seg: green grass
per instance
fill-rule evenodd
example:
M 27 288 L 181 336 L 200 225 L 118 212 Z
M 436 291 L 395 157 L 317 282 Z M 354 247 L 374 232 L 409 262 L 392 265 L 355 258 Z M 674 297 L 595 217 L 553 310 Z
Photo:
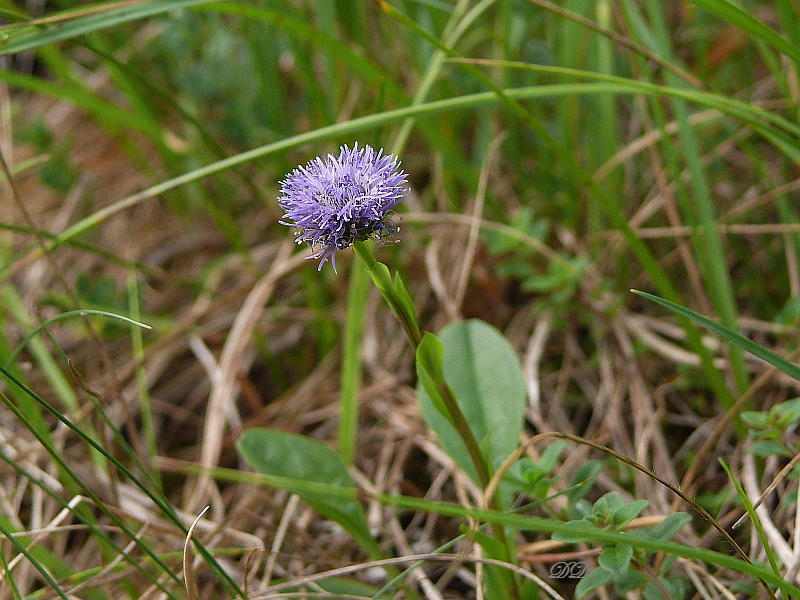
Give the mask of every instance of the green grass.
M 570 518 L 562 501 L 574 473 L 591 459 L 603 460 L 604 475 L 587 498 L 593 502 L 614 488 L 628 501 L 648 499 L 645 517 L 686 509 L 685 504 L 648 476 L 631 476 L 594 446 L 574 444 L 553 466 L 553 497 L 526 502 L 518 515 L 485 514 L 442 463 L 415 403 L 414 353 L 351 252 L 340 252 L 338 273 L 291 257 L 291 231 L 279 224 L 278 181 L 295 166 L 357 140 L 400 156 L 413 193 L 397 210 L 398 242 L 377 248 L 378 258 L 403 275 L 424 330 L 441 330 L 463 292 L 460 316 L 481 318 L 504 332 L 523 362 L 532 399 L 525 435 L 551 430 L 584 437 L 708 497 L 730 492 L 711 517 L 726 524 L 758 499 L 740 500 L 718 456 L 749 495 L 765 489 L 789 458 L 768 459 L 748 453 L 750 431 L 736 413 L 764 410 L 797 394 L 795 384 L 774 375 L 729 333 L 714 339 L 693 320 L 696 313 L 775 352 L 759 354 L 792 374 L 800 319 L 800 223 L 795 183 L 800 163 L 800 117 L 796 89 L 800 52 L 797 6 L 789 0 L 735 4 L 724 0 L 684 2 L 489 0 L 168 1 L 94 4 L 70 0 L 47 3 L 46 14 L 26 14 L 23 4 L 0 0 L 0 146 L 6 166 L 0 176 L 0 347 L 5 407 L 0 419 L 6 475 L 3 566 L 15 564 L 0 593 L 17 598 L 68 596 L 74 584 L 86 598 L 140 597 L 152 590 L 184 598 L 181 552 L 190 523 L 207 503 L 211 508 L 194 532 L 201 564 L 194 569 L 200 597 L 255 595 L 272 581 L 286 586 L 303 584 L 301 573 L 364 564 L 349 580 L 383 586 L 366 578 L 367 554 L 302 504 L 286 514 L 287 494 L 226 470 L 245 469 L 233 445 L 243 427 L 262 426 L 308 435 L 335 447 L 351 468 L 384 555 L 402 558 L 413 547 L 438 548 L 454 543 L 467 516 L 520 528 L 519 547 L 545 539 Z M 688 557 L 727 586 L 791 585 L 783 559 L 793 525 L 796 481 L 779 483 L 780 499 L 755 530 L 735 529 L 736 543 L 770 567 L 746 564 L 699 519 L 639 560 L 656 572 L 667 555 Z M 247 332 L 232 327 L 251 291 L 269 272 L 277 276 L 261 296 Z M 634 287 L 689 309 L 675 313 L 628 292 Z M 685 577 L 685 598 L 695 597 L 698 584 L 678 561 L 668 575 Z M 459 574 L 431 570 L 424 576 L 461 591 Z M 790 454 L 798 450 L 793 428 L 771 428 Z M 702 459 L 706 469 L 691 468 L 706 439 L 720 440 Z M 570 591 L 543 568 L 535 571 L 566 598 Z M 423 593 L 427 584 L 405 571 L 405 589 Z M 47 526 L 64 509 L 67 519 L 38 537 L 24 534 Z M 478 221 L 472 221 L 484 169 L 487 183 Z M 477 248 L 469 251 L 470 223 L 481 223 Z M 604 531 L 587 548 L 598 548 L 618 534 Z M 276 548 L 274 557 L 247 553 L 257 547 Z

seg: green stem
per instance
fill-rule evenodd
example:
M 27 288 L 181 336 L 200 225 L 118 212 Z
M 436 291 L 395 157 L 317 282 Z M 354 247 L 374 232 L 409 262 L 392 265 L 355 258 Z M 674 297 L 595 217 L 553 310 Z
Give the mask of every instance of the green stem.
M 360 261 L 356 260 L 353 265 L 348 290 L 347 311 L 344 334 L 340 390 L 340 407 L 338 441 L 339 452 L 345 462 L 350 466 L 353 462 L 357 432 L 359 403 L 358 396 L 361 373 L 361 363 L 360 350 L 364 326 L 363 307 L 369 292 L 369 278 Z
M 370 270 L 374 281 L 381 294 L 401 323 L 412 346 L 416 352 L 424 334 L 417 324 L 416 317 L 408 303 L 404 301 L 389 277 L 385 275 L 381 278 L 379 267 L 385 271 L 385 267 L 376 261 L 366 242 L 355 242 L 354 249 Z M 492 474 L 473 432 L 450 387 L 442 374 L 433 374 L 435 379 L 434 383 L 451 418 L 451 422 L 464 443 L 476 472 L 481 488 L 485 490 L 489 485 Z M 506 549 L 508 561 L 512 563 L 512 550 L 503 525 L 495 522 L 490 524 L 495 537 Z M 516 580 L 512 578 L 512 588 L 508 590 L 512 598 L 519 599 L 520 595 Z M 493 495 L 489 500 L 491 509 L 502 512 L 497 496 Z
M 372 274 L 373 279 L 381 294 L 403 326 L 407 336 L 415 350 L 421 341 L 423 333 L 419 327 L 409 299 L 408 303 L 404 302 L 388 275 L 388 271 L 383 264 L 377 262 L 365 241 L 358 241 L 353 248 L 365 263 L 368 269 Z M 384 270 L 385 278 L 381 279 L 381 274 L 375 270 L 377 266 Z M 402 292 L 407 296 L 407 292 L 401 288 Z

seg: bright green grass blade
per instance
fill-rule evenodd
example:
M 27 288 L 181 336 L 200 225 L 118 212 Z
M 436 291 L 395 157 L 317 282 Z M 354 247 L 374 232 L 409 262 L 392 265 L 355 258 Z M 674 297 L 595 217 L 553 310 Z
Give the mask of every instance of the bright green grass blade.
M 207 165 L 155 185 L 95 212 L 64 230 L 47 245 L 50 250 L 93 228 L 111 216 L 146 199 L 209 176 L 289 149 L 375 128 L 411 117 L 430 115 L 447 111 L 457 111 L 495 104 L 501 101 L 495 92 L 484 92 L 402 108 L 362 117 L 320 128 L 256 148 Z M 503 90 L 503 96 L 513 101 L 543 99 L 579 94 L 627 94 L 644 93 L 658 95 L 663 92 L 670 95 L 691 97 L 693 101 L 706 105 L 709 100 L 702 95 L 694 96 L 695 92 L 684 92 L 669 88 L 657 89 L 638 83 L 629 82 L 624 84 L 601 83 L 597 84 L 562 84 L 516 88 Z M 637 255 L 652 268 L 654 273 L 660 269 L 652 258 L 645 258 L 649 253 L 635 235 L 622 212 L 608 208 L 614 216 L 614 221 L 626 237 Z M 762 129 L 757 122 L 751 122 L 754 116 L 739 111 L 739 107 L 734 107 L 713 102 L 712 105 L 751 124 L 755 128 Z M 18 256 L 0 268 L 0 281 L 5 277 Z M 590 185 L 596 185 L 591 176 L 578 167 L 574 165 Z M 773 136 L 769 141 L 782 139 Z M 613 202 L 606 197 L 606 202 Z M 32 247 L 22 254 L 31 251 Z
M 476 59 L 452 58 L 451 62 L 484 65 L 496 65 L 542 73 L 609 83 L 619 87 L 620 91 L 614 92 L 608 87 L 608 93 L 640 94 L 651 97 L 662 96 L 679 99 L 698 105 L 716 109 L 727 115 L 736 118 L 757 129 L 762 134 L 769 126 L 775 135 L 786 136 L 786 140 L 797 140 L 800 136 L 800 126 L 782 117 L 778 114 L 764 109 L 751 103 L 727 97 L 722 95 L 689 88 L 670 85 L 662 85 L 608 74 L 576 69 L 548 66 L 515 61 L 503 61 Z M 522 98 L 518 92 L 532 88 L 511 88 L 503 91 L 511 98 Z
M 588 130 L 595 131 L 600 128 L 596 125 L 588 128 L 584 122 L 588 108 L 582 98 L 575 96 L 558 103 L 556 107 L 556 120 L 560 131 L 559 140 L 571 155 L 578 157 L 581 153 L 582 135 Z M 589 34 L 577 23 L 570 20 L 560 19 L 555 32 L 557 45 L 554 52 L 559 67 L 573 69 L 586 65 L 587 46 L 591 43 L 593 35 Z M 565 190 L 571 201 L 565 204 L 565 224 L 571 231 L 578 231 L 584 218 L 582 202 L 578 201 L 583 185 L 579 179 L 566 177 L 564 181 Z M 584 19 L 594 3 L 581 0 L 566 0 L 564 8 Z M 592 98 L 589 102 L 596 103 L 598 98 Z M 591 207 L 598 203 L 590 202 Z
M 144 362 L 144 343 L 141 329 L 133 325 L 130 329 L 133 358 L 136 364 L 140 365 L 136 370 L 135 376 L 139 395 L 139 410 L 142 422 L 142 431 L 144 439 L 144 446 L 147 452 L 147 467 L 151 476 L 150 479 L 158 491 L 163 494 L 163 488 L 156 462 L 158 455 L 158 448 L 152 408 Z M 141 307 L 139 283 L 136 271 L 130 270 L 128 274 L 127 289 L 128 305 L 134 318 L 139 319 L 141 315 Z
M 728 0 L 690 0 L 691 3 L 708 11 L 728 23 L 740 28 L 751 36 L 762 40 L 780 52 L 792 59 L 795 63 L 800 64 L 800 49 L 790 41 L 780 35 L 774 30 L 761 21 Z
M 764 531 L 763 526 L 750 499 L 740 483 L 735 477 L 730 467 L 724 459 L 720 458 L 719 462 L 733 484 L 756 530 L 765 552 L 767 555 L 770 566 L 774 574 L 780 577 L 780 571 L 775 554 L 767 537 Z
M 590 168 L 595 171 L 608 161 L 621 146 L 619 129 L 621 121 L 617 109 L 615 96 L 599 96 L 592 99 L 590 104 L 593 126 L 588 127 L 588 151 L 591 159 Z M 591 40 L 594 51 L 590 53 L 594 70 L 607 75 L 614 75 L 616 57 L 612 40 L 595 34 Z M 604 181 L 604 187 L 610 196 L 622 199 L 624 197 L 622 187 L 622 173 L 616 170 Z M 610 0 L 598 0 L 595 11 L 598 23 L 607 29 L 611 24 L 613 10 Z M 595 233 L 604 228 L 594 203 L 589 208 L 590 212 L 589 217 L 590 231 Z
M 28 551 L 25 545 L 18 541 L 14 535 L 0 523 L 0 531 L 5 539 L 9 541 L 35 568 L 49 585 L 51 590 L 55 592 L 58 596 L 64 600 L 69 600 L 65 593 L 43 565 Z
M 41 26 L 7 26 L 0 30 L 4 34 L 0 39 L 0 56 L 32 49 L 55 42 L 106 29 L 125 23 L 208 2 L 210 0 L 158 0 L 105 9 L 98 13 L 70 18 L 70 11 L 48 16 L 51 21 L 56 17 L 63 17 L 67 21 Z M 85 12 L 85 8 L 80 11 Z
M 84 309 L 80 309 L 59 314 L 43 322 L 28 333 L 28 335 L 20 342 L 11 355 L 6 361 L 5 368 L 9 369 L 11 364 L 24 349 L 39 333 L 47 328 L 52 324 L 60 321 L 87 316 L 97 316 L 113 320 L 118 320 L 136 327 L 143 329 L 153 329 L 148 325 L 140 322 L 134 319 L 121 315 L 102 310 Z M 70 408 L 77 409 L 77 405 Z
M 19 162 L 10 167 L 10 171 L 13 176 L 23 173 L 27 170 L 41 165 L 47 162 L 51 158 L 47 155 L 38 155 Z M 6 181 L 6 177 L 5 173 L 0 172 L 0 183 Z
M 6 576 L 13 600 L 21 600 L 21 596 L 19 590 L 13 577 L 10 574 Z M 5 557 L 5 553 L 0 553 L 0 566 L 4 573 L 8 573 L 9 567 L 8 563 Z
M 663 306 L 695 322 L 721 336 L 730 342 L 747 351 L 788 375 L 800 381 L 800 367 L 794 364 L 772 351 L 759 345 L 738 333 L 703 316 L 689 309 L 654 295 L 636 290 L 630 290 L 634 293 Z

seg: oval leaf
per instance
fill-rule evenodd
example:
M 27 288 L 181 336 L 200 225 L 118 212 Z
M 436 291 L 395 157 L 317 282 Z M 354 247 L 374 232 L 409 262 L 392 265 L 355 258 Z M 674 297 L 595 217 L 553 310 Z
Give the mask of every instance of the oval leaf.
M 439 337 L 444 348 L 443 367 L 445 380 L 450 385 L 489 465 L 496 466 L 516 449 L 523 424 L 526 401 L 526 388 L 520 362 L 514 350 L 502 334 L 487 323 L 476 319 L 452 324 L 444 329 Z M 417 389 L 423 415 L 427 424 L 437 434 L 442 446 L 461 468 L 477 481 L 477 477 L 465 446 L 455 429 L 431 400 L 424 385 L 420 384 Z M 427 364 L 428 370 L 436 367 Z
M 260 473 L 291 479 L 355 489 L 354 483 L 342 458 L 327 446 L 319 441 L 303 436 L 265 428 L 253 428 L 245 431 L 237 442 L 237 448 L 246 461 Z M 318 493 L 308 491 L 308 487 L 303 485 L 301 489 L 291 489 L 287 486 L 287 490 L 297 494 L 303 501 L 320 513 L 341 525 L 370 553 L 377 548 L 372 537 L 361 505 L 353 498 L 328 494 L 324 488 Z

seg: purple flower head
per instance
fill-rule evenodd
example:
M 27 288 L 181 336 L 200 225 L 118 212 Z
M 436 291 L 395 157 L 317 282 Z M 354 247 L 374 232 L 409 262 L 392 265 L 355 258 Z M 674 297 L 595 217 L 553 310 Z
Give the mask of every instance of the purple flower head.
M 390 211 L 409 194 L 404 187 L 408 177 L 399 167 L 399 161 L 392 155 L 383 155 L 382 149 L 377 152 L 367 145 L 361 150 L 356 143 L 352 149 L 342 145 L 338 158 L 330 154 L 324 158 L 317 157 L 304 166 L 298 167 L 282 181 L 278 201 L 285 213 L 280 223 L 299 228 L 296 243 L 306 243 L 317 251 L 310 258 L 321 258 L 318 271 L 329 258 L 336 273 L 335 252 L 351 246 L 356 242 L 374 237 L 383 239 L 394 234 Z

